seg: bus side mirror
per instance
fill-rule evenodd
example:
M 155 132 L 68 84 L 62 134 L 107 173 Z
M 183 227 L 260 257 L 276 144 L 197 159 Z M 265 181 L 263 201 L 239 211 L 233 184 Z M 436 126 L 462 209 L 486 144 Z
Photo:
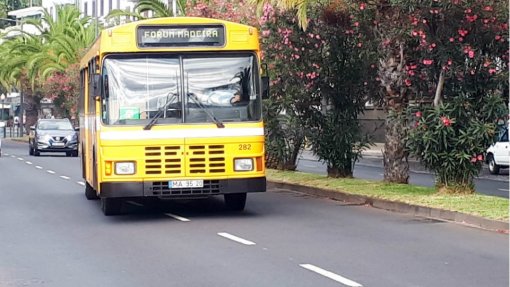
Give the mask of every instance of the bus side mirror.
M 94 91 L 93 96 L 95 97 L 99 95 L 100 95 L 101 91 L 102 82 L 102 78 L 100 74 L 95 74 L 93 80 L 93 89 L 94 87 L 93 93 Z
M 267 76 L 263 76 L 261 77 L 262 85 L 262 98 L 264 99 L 268 99 L 269 97 L 269 93 L 270 89 L 269 84 L 269 77 Z

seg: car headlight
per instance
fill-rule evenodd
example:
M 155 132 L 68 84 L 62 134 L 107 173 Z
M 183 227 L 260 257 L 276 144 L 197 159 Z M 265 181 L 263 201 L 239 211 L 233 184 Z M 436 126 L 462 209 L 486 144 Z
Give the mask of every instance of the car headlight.
M 47 143 L 52 139 L 51 136 L 47 134 L 42 134 L 44 135 L 40 135 L 37 137 L 37 141 L 39 142 L 43 142 Z
M 234 170 L 237 171 L 249 171 L 253 170 L 253 159 L 241 158 L 243 159 L 235 159 L 234 162 Z
M 130 175 L 135 173 L 135 163 L 133 162 L 115 162 L 115 174 L 120 175 Z
M 66 136 L 66 140 L 69 142 L 73 142 L 77 141 L 77 134 L 74 134 Z

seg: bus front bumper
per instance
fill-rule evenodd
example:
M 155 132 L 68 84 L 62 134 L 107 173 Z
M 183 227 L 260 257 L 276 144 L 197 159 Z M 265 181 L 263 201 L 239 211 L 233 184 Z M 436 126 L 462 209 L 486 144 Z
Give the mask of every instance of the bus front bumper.
M 266 192 L 266 177 L 260 177 L 258 178 L 236 179 L 214 180 L 204 180 L 203 187 L 197 188 L 168 188 L 168 181 L 129 182 L 107 182 L 101 183 L 100 194 L 100 198 L 129 197 L 156 197 L 173 198 L 204 197 L 216 195 L 238 193 Z

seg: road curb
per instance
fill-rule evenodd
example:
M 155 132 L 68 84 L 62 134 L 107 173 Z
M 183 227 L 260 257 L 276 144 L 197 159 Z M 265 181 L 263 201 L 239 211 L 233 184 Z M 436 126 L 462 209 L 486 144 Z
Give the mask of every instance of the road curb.
M 502 221 L 488 219 L 481 217 L 467 214 L 459 212 L 421 206 L 368 197 L 366 196 L 350 194 L 334 190 L 322 189 L 282 182 L 268 180 L 268 188 L 277 188 L 291 190 L 319 197 L 323 197 L 341 201 L 352 204 L 361 205 L 368 205 L 376 208 L 415 216 L 428 218 L 442 221 L 451 222 L 482 229 L 502 233 L 509 234 L 509 223 Z

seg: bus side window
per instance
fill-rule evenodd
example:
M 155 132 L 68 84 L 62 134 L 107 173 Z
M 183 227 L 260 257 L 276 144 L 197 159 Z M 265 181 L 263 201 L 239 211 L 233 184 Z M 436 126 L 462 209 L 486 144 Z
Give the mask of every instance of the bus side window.
M 103 78 L 103 97 L 106 99 L 110 98 L 109 97 L 109 84 L 108 75 L 104 75 Z

